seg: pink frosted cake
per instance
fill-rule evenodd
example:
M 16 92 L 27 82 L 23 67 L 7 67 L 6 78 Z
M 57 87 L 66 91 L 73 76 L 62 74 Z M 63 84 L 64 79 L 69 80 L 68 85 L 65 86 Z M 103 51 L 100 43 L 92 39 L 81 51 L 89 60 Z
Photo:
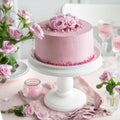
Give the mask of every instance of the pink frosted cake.
M 93 33 L 91 24 L 83 20 L 79 19 L 76 18 L 76 17 L 69 14 L 65 14 L 67 15 L 59 15 L 54 17 L 47 21 L 41 22 L 40 25 L 42 28 L 44 32 L 44 37 L 42 40 L 38 39 L 36 39 L 35 44 L 35 55 L 38 60 L 44 63 L 53 65 L 62 66 L 70 66 L 84 64 L 93 60 L 94 56 L 94 50 Z

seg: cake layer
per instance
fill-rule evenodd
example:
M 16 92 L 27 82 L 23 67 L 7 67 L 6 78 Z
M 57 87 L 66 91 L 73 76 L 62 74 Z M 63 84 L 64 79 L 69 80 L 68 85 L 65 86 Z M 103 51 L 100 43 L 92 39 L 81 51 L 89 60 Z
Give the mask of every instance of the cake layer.
M 79 26 L 76 30 L 66 31 L 55 31 L 49 30 L 48 25 L 49 21 L 45 21 L 41 23 L 40 24 L 44 32 L 44 36 L 45 36 L 42 40 L 38 39 L 36 39 L 35 44 L 35 54 L 36 58 L 42 62 L 49 64 L 63 66 L 70 66 L 74 65 L 83 64 L 87 62 L 90 62 L 94 57 L 94 48 L 93 35 L 92 26 L 87 22 L 83 20 L 79 20 L 80 24 L 80 28 Z

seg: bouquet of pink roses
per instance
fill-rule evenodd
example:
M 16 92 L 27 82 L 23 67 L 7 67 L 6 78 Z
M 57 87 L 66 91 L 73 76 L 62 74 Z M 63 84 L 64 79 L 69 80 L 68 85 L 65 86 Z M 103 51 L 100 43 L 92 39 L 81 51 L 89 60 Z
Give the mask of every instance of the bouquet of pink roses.
M 35 38 L 37 38 L 42 39 L 44 36 L 44 34 L 41 28 L 38 24 L 32 24 L 31 14 L 28 12 L 24 10 L 18 10 L 18 12 L 16 13 L 13 11 L 12 10 L 13 6 L 13 1 L 9 0 L 3 0 L 3 2 L 1 6 L 0 7 L 0 11 L 2 15 L 1 14 L 0 21 L 0 80 L 3 82 L 15 71 L 18 65 L 16 60 L 13 56 L 12 54 L 18 50 L 18 49 L 15 44 L 16 44 L 22 41 L 29 40 Z M 19 24 L 16 26 L 14 22 L 16 21 L 10 16 L 11 11 L 17 16 L 18 20 L 17 18 Z M 25 31 L 27 32 L 22 32 Z

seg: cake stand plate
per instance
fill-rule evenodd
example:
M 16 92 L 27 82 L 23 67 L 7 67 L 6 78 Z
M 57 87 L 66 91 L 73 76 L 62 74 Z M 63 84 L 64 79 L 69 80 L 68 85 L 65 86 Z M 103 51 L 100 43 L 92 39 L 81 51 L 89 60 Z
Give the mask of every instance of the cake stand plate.
M 93 60 L 92 61 L 85 64 L 73 66 L 58 66 L 46 64 L 39 61 L 35 58 L 34 54 L 34 50 L 31 51 L 31 56 L 29 58 L 29 62 L 32 68 L 41 73 L 54 76 L 65 77 L 71 76 L 71 77 L 80 75 L 84 75 L 92 72 L 96 70 L 101 67 L 101 66 L 103 63 L 103 58 L 102 58 L 99 50 L 96 46 L 95 49 L 95 56 Z
M 100 52 L 96 46 L 95 49 L 95 55 L 94 60 L 93 60 L 90 62 L 82 65 L 72 66 L 57 66 L 45 64 L 41 62 L 40 62 L 35 58 L 34 54 L 34 50 L 33 49 L 29 58 L 29 63 L 32 68 L 37 71 L 44 74 L 49 75 L 56 76 L 58 77 L 57 81 L 57 85 L 54 89 L 50 90 L 45 96 L 44 99 L 45 105 L 54 110 L 61 111 L 65 112 L 70 111 L 83 107 L 86 103 L 86 95 L 81 91 L 73 87 L 74 85 L 73 80 L 73 76 L 84 75 L 88 73 L 92 72 L 96 70 L 100 67 L 101 67 L 103 59 L 102 61 L 102 58 Z

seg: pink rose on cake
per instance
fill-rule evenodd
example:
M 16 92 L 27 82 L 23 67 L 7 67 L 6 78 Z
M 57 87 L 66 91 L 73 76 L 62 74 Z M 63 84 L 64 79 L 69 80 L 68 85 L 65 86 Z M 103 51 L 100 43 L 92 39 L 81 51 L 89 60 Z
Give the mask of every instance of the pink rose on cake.
M 56 16 L 50 19 L 49 25 L 51 29 L 55 30 L 59 30 L 57 31 L 65 29 L 67 26 L 65 17 L 67 17 L 63 15 L 59 15 L 57 16 Z
M 78 27 L 80 26 L 79 23 L 79 19 L 78 21 L 77 17 L 70 15 L 72 14 L 61 15 L 63 14 L 59 15 L 58 15 L 50 19 L 49 24 L 49 28 L 54 31 L 67 31 L 74 30 Z
M 78 21 L 77 17 L 73 16 L 70 14 L 66 14 L 66 18 L 67 26 L 69 29 L 75 29 L 77 27 L 78 23 L 79 19 Z

